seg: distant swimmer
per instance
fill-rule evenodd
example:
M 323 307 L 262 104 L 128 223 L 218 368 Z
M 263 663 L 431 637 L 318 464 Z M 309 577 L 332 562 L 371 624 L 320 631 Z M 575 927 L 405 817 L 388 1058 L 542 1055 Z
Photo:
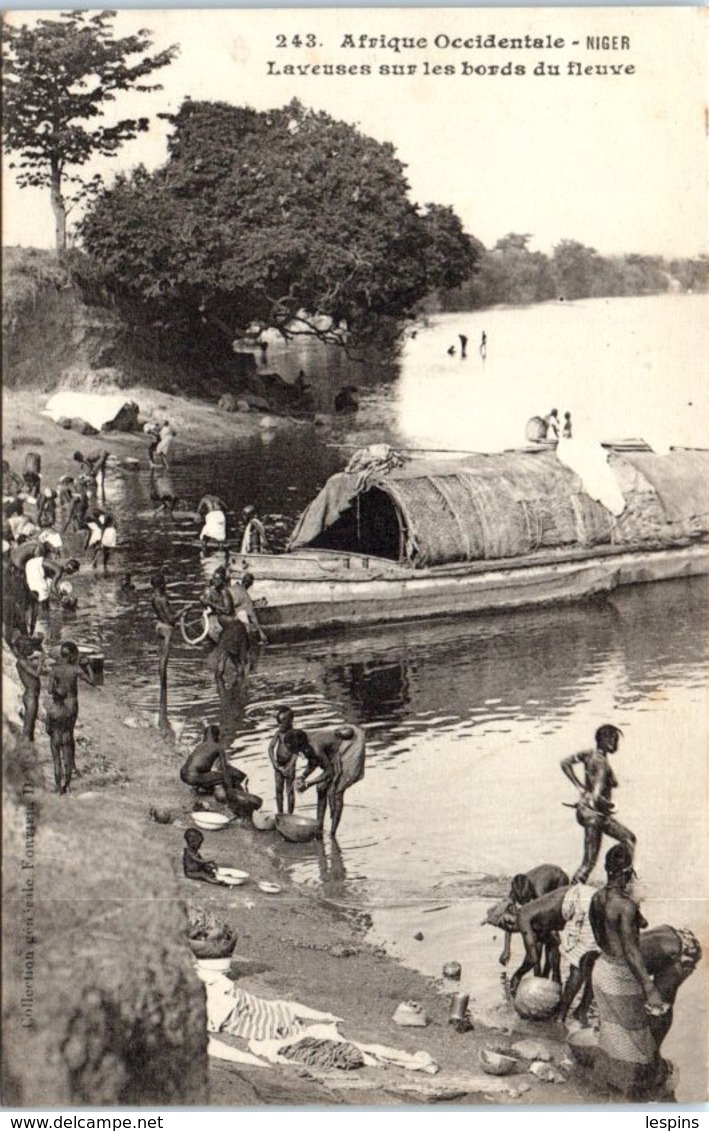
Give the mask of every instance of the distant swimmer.
M 468 340 L 467 336 L 463 334 L 459 334 L 459 338 L 461 346 L 461 359 L 465 359 L 467 355 L 467 346 Z
M 572 439 L 572 421 L 570 412 L 566 411 L 564 414 L 564 420 L 562 432 L 563 439 Z
M 455 346 L 451 345 L 447 350 L 447 354 L 450 356 L 455 356 L 456 351 Z
M 481 337 L 479 348 L 479 352 L 483 362 L 486 358 L 487 354 L 487 336 L 485 331 L 483 329 Z

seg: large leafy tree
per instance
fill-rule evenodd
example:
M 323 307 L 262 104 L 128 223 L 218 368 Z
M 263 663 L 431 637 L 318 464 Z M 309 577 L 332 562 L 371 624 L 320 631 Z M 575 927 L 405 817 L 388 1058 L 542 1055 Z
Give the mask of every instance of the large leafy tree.
M 87 184 L 76 171 L 96 155 L 113 156 L 123 143 L 148 129 L 148 118 L 126 118 L 111 122 L 102 120 L 106 105 L 112 103 L 119 92 L 131 90 L 142 92 L 160 89 L 159 84 L 147 85 L 142 81 L 153 72 L 169 64 L 177 52 L 174 46 L 150 56 L 150 34 L 145 28 L 132 35 L 116 39 L 112 27 L 116 12 L 105 11 L 92 14 L 81 11 L 61 14 L 58 20 L 40 19 L 35 25 L 14 27 L 6 18 L 3 22 L 4 82 L 3 132 L 6 151 L 19 154 L 17 179 L 21 187 L 49 187 L 54 218 L 57 249 L 65 248 L 67 205 L 87 193 Z
M 175 336 L 210 344 L 220 353 L 252 328 L 277 327 L 286 337 L 304 330 L 331 341 L 365 334 L 383 316 L 401 317 L 429 290 L 440 285 L 454 285 L 469 274 L 476 258 L 453 211 L 438 205 L 420 209 L 410 201 L 403 167 L 390 144 L 379 144 L 348 125 L 295 103 L 266 113 L 219 103 L 185 102 L 172 121 L 168 163 L 152 175 L 141 169 L 121 178 L 92 203 L 80 228 L 85 246 L 111 291 Z

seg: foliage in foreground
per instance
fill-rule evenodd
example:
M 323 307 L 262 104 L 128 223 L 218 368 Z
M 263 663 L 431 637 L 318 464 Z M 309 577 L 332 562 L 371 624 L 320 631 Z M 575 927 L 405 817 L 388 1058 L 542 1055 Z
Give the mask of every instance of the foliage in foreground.
M 208 345 L 210 354 L 228 354 L 235 338 L 273 326 L 288 337 L 295 315 L 308 320 L 310 330 L 326 340 L 364 337 L 382 316 L 403 317 L 428 291 L 460 284 L 473 270 L 476 254 L 452 209 L 435 204 L 421 210 L 409 200 L 403 168 L 390 144 L 380 144 L 348 125 L 294 103 L 282 109 L 264 112 L 217 103 L 186 101 L 171 121 L 168 163 L 151 175 L 142 168 L 120 178 L 91 205 L 79 229 L 84 246 L 110 295 L 174 338 Z

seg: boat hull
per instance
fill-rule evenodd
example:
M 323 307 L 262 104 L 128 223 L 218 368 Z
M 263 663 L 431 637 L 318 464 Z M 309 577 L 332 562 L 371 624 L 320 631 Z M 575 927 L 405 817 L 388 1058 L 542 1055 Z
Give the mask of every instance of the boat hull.
M 312 635 L 344 628 L 461 615 L 492 613 L 590 599 L 610 592 L 618 586 L 709 574 L 709 543 L 668 549 L 611 553 L 603 551 L 584 554 L 553 555 L 526 561 L 459 563 L 419 571 L 387 560 L 351 554 L 307 550 L 281 555 L 253 555 L 237 558 L 236 567 L 253 573 L 255 579 L 252 594 L 258 608 L 259 619 L 272 640 Z

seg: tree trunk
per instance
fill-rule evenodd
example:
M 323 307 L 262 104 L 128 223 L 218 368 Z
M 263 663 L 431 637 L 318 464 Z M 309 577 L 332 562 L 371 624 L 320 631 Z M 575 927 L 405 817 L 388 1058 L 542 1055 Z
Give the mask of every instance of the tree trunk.
M 66 250 L 66 210 L 61 190 L 61 172 L 58 162 L 51 161 L 51 181 L 50 188 L 51 204 L 55 221 L 55 231 L 56 249 L 60 252 Z

